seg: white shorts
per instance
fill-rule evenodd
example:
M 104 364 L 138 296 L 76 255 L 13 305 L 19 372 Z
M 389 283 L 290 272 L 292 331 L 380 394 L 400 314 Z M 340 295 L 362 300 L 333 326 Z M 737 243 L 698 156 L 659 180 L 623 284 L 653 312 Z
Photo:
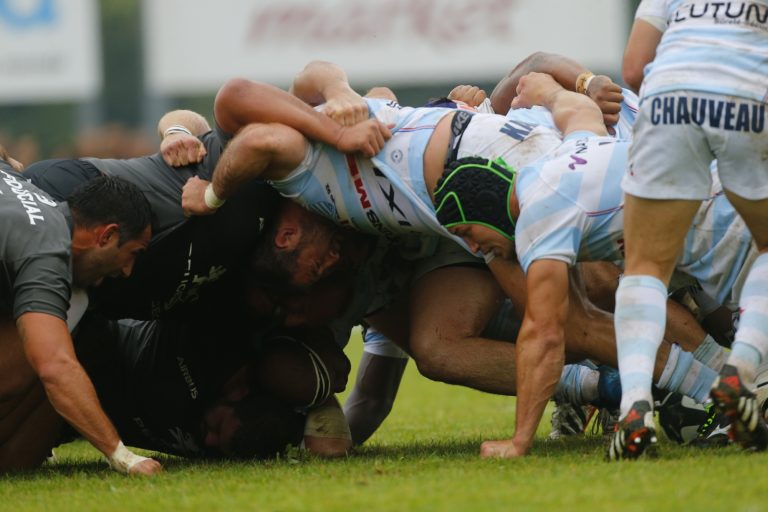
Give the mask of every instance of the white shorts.
M 652 199 L 675 199 L 702 200 L 709 197 L 711 186 L 710 163 L 717 158 L 718 173 L 724 188 L 746 199 L 753 200 L 768 198 L 768 132 L 765 128 L 766 120 L 766 103 L 747 99 L 688 91 L 651 96 L 643 100 L 634 131 L 634 142 L 630 150 L 629 170 L 622 182 L 623 191 L 635 196 Z

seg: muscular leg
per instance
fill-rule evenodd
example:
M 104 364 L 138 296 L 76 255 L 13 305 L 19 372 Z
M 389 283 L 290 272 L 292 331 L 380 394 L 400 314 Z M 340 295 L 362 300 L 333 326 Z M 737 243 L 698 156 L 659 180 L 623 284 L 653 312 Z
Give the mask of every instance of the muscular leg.
M 515 379 L 515 348 L 513 344 L 501 342 L 479 337 L 494 312 L 498 309 L 503 298 L 502 293 L 491 274 L 483 268 L 452 266 L 437 269 L 427 273 L 414 283 L 411 294 L 411 322 L 410 339 L 412 354 L 421 373 L 431 379 L 470 387 L 480 390 L 500 394 L 514 394 L 516 390 Z
M 43 389 L 32 368 L 27 362 L 14 322 L 9 319 L 2 319 L 0 323 L 0 398 L 0 471 L 6 471 L 30 468 L 41 464 L 49 454 L 58 436 L 62 422 L 49 403 Z
M 641 198 L 625 194 L 625 205 L 626 271 L 617 291 L 616 322 L 618 353 L 623 392 L 621 412 L 624 417 L 635 401 L 646 401 L 652 404 L 651 381 L 655 356 L 663 337 L 666 319 L 667 286 L 682 246 L 685 234 L 699 205 L 698 201 L 680 200 L 661 201 Z
M 0 472 L 13 471 L 37 467 L 43 463 L 47 457 L 51 455 L 51 450 L 55 445 L 60 436 L 64 421 L 54 410 L 47 398 L 41 384 L 38 381 L 18 403 L 16 408 L 3 418 L 0 422 L 0 429 L 6 430 L 10 423 L 14 426 L 9 436 L 4 437 L 0 449 Z
M 746 386 L 751 386 L 757 367 L 768 359 L 768 285 L 768 221 L 768 199 L 757 201 L 749 201 L 726 190 L 727 197 L 742 217 L 750 230 L 754 241 L 760 254 L 753 263 L 744 285 L 740 300 L 741 315 L 728 363 L 736 367 Z

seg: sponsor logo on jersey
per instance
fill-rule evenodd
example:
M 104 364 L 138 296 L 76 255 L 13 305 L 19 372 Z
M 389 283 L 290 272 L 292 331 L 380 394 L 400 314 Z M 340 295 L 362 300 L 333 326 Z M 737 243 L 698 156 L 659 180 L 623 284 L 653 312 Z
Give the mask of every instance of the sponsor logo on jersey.
M 194 401 L 198 395 L 198 390 L 189 368 L 185 362 L 183 357 L 177 356 L 177 364 L 183 378 L 189 389 L 190 396 Z
M 152 307 L 152 314 L 153 318 L 159 317 L 164 311 L 168 311 L 178 304 L 193 302 L 199 299 L 201 287 L 209 283 L 218 281 L 227 270 L 224 266 L 216 265 L 210 266 L 207 274 L 193 274 L 192 270 L 193 258 L 193 244 L 190 243 L 188 251 L 187 264 L 181 280 L 171 298 L 159 304 L 154 301 Z
M 346 155 L 345 157 L 353 182 L 356 191 L 361 205 L 365 209 L 369 209 L 371 205 L 361 177 L 357 163 L 354 157 L 350 155 Z
M 525 122 L 513 120 L 508 120 L 500 130 L 500 132 L 518 141 L 522 141 L 532 132 L 535 127 L 533 124 Z
M 14 176 L 4 171 L 0 170 L 0 174 L 3 180 L 13 193 L 21 204 L 25 211 L 28 217 L 30 225 L 37 225 L 37 221 L 44 221 L 45 219 L 39 206 L 38 202 L 51 206 L 55 206 L 57 204 L 41 194 L 35 193 L 25 188 L 21 182 Z M 3 194 L 2 190 L 0 190 L 0 194 Z
M 768 6 L 759 4 L 755 2 L 721 2 L 690 3 L 684 4 L 676 10 L 672 19 L 673 24 L 702 19 L 712 19 L 715 24 L 741 24 L 766 29 L 766 23 L 768 19 Z
M 390 238 L 394 236 L 394 233 L 386 227 L 385 227 L 377 213 L 373 210 L 366 190 L 356 161 L 354 157 L 350 155 L 346 155 L 346 160 L 360 204 L 363 209 L 365 216 L 368 221 L 376 230 L 386 237 Z
M 399 214 L 400 218 L 396 220 L 400 226 L 411 226 L 411 223 L 407 219 L 407 217 L 403 210 L 398 206 L 395 198 L 396 192 L 392 184 L 378 168 L 374 167 L 373 170 L 375 175 L 378 180 L 379 187 L 384 197 L 387 201 L 389 207 L 393 214 Z
M 758 133 L 763 132 L 765 125 L 765 104 L 720 100 L 698 97 L 656 96 L 652 98 L 650 120 L 653 125 L 707 125 L 711 127 L 728 131 L 738 131 Z

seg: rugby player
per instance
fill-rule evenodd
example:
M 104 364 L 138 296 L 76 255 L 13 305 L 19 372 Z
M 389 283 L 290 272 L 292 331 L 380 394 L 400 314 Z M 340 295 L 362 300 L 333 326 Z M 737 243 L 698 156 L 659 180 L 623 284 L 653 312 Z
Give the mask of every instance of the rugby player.
M 298 133 L 280 126 L 250 125 L 243 129 L 232 116 L 242 117 L 250 109 L 270 108 L 294 109 L 311 117 L 314 113 L 279 90 L 266 85 L 237 80 L 225 86 L 217 97 L 216 118 L 224 130 L 253 132 L 252 143 L 241 160 L 229 162 L 224 173 L 218 173 L 212 184 L 192 178 L 185 187 L 185 207 L 194 213 L 209 213 L 214 209 L 203 200 L 206 192 L 214 201 L 220 192 L 225 196 L 255 174 L 265 177 L 286 196 L 295 198 L 308 206 L 373 233 L 446 233 L 435 227 L 434 213 L 421 196 L 408 183 L 418 189 L 430 180 L 429 170 L 443 163 L 448 153 L 449 126 L 444 120 L 462 116 L 454 110 L 436 109 L 402 109 L 395 104 L 369 101 L 369 106 L 374 112 L 383 110 L 382 119 L 392 115 L 396 125 L 394 138 L 388 141 L 382 154 L 372 161 L 339 157 L 327 148 L 309 145 Z M 409 343 L 433 347 L 430 356 L 441 356 L 441 380 L 476 387 L 487 391 L 513 394 L 516 390 L 512 371 L 515 347 L 477 337 L 493 310 L 488 308 L 484 318 L 474 307 L 494 294 L 477 288 L 474 273 L 458 300 L 456 284 L 443 279 L 431 282 L 440 293 L 412 293 L 411 326 Z M 549 141 L 560 142 L 556 132 L 537 127 L 524 132 L 508 125 L 503 117 L 475 114 L 462 136 L 461 127 L 455 125 L 459 156 L 465 145 L 468 153 L 501 151 L 492 144 L 507 150 L 506 157 L 518 159 L 531 158 Z M 575 313 L 572 308 L 570 319 L 590 326 L 578 332 L 582 338 L 569 344 L 569 349 L 589 353 L 600 361 L 616 361 L 611 327 L 600 332 L 591 320 L 597 318 L 610 325 L 610 315 L 604 312 Z M 487 346 L 476 350 L 469 343 L 448 345 L 440 334 L 452 331 L 452 336 L 482 343 Z M 418 181 L 420 172 L 408 169 L 408 162 L 420 170 L 422 157 L 425 164 L 424 181 Z M 489 123 L 499 130 L 488 129 L 488 142 L 479 134 Z M 385 173 L 385 168 L 400 165 L 401 175 Z M 520 299 L 525 290 L 515 289 L 509 292 L 512 299 Z M 402 198 L 397 209 L 386 207 L 395 198 Z M 426 121 L 432 117 L 442 119 L 433 133 L 434 125 Z M 450 307 L 434 307 L 442 300 L 453 300 Z M 418 150 L 417 140 L 426 143 L 426 149 L 422 154 Z M 420 371 L 431 378 L 416 355 Z M 439 279 L 434 271 L 421 279 L 422 284 L 432 275 Z M 455 316 L 445 311 L 462 312 Z M 467 268 L 450 269 L 461 272 Z M 471 289 L 472 299 L 466 299 Z
M 654 356 L 663 330 L 666 289 L 691 224 L 703 200 L 709 198 L 712 182 L 709 164 L 716 157 L 719 177 L 726 197 L 745 222 L 759 253 L 746 277 L 740 298 L 741 318 L 728 360 L 712 390 L 712 398 L 719 410 L 735 422 L 730 434 L 745 448 L 763 450 L 768 446 L 768 431 L 752 390 L 757 366 L 768 360 L 768 236 L 768 139 L 765 135 L 766 111 L 765 69 L 768 64 L 768 2 L 761 0 L 723 4 L 707 1 L 645 0 L 639 5 L 625 54 L 625 72 L 637 86 L 638 69 L 646 68 L 641 91 L 641 107 L 629 156 L 629 169 L 622 182 L 625 198 L 626 269 L 616 299 L 617 340 L 625 395 L 622 401 L 623 420 L 615 438 L 620 454 L 640 453 L 652 440 L 649 362 Z
M 251 255 L 258 248 L 262 257 L 273 263 L 271 267 L 262 261 L 263 278 L 284 278 L 286 286 L 306 287 L 333 268 L 339 261 L 339 249 L 343 232 L 332 224 L 281 198 L 267 184 L 255 181 L 244 187 L 213 217 L 187 219 L 181 210 L 181 190 L 186 179 L 194 175 L 210 177 L 224 149 L 224 145 L 202 116 L 187 116 L 185 121 L 192 131 L 167 124 L 164 118 L 159 122 L 164 134 L 163 151 L 167 152 L 167 140 L 185 141 L 187 136 L 197 141 L 195 162 L 187 161 L 183 168 L 175 169 L 167 164 L 162 153 L 125 160 L 87 158 L 67 160 L 51 160 L 34 163 L 25 173 L 31 181 L 57 198 L 63 198 L 78 184 L 102 175 L 118 176 L 136 184 L 149 200 L 153 213 L 153 240 L 145 254 L 138 260 L 132 278 L 125 280 L 108 280 L 92 294 L 92 303 L 111 318 L 151 319 L 179 313 L 205 295 L 220 293 L 229 286 L 242 281 L 252 261 Z M 180 163 L 180 156 L 167 156 Z
M 521 80 L 516 102 L 519 106 L 542 104 L 551 109 L 566 135 L 566 142 L 550 155 L 517 173 L 501 163 L 475 159 L 447 169 L 436 195 L 439 219 L 474 247 L 503 256 L 503 261 L 491 267 L 501 284 L 508 279 L 504 266 L 515 254 L 526 272 L 532 300 L 526 309 L 526 317 L 518 343 L 530 343 L 544 352 L 529 360 L 535 380 L 550 382 L 558 368 L 545 369 L 539 362 L 562 350 L 562 316 L 568 309 L 568 267 L 579 261 L 603 260 L 616 261 L 623 258 L 622 199 L 618 184 L 625 171 L 629 143 L 608 137 L 598 109 L 581 95 L 567 92 L 548 75 L 532 74 Z M 750 241 L 747 231 L 739 228 L 739 218 L 721 195 L 716 195 L 702 209 L 695 228 L 690 233 L 685 255 L 678 263 L 678 269 L 708 284 L 713 296 L 722 299 L 732 288 L 738 273 L 724 270 L 733 266 L 739 269 L 749 251 Z M 666 367 L 659 375 L 657 358 L 653 370 L 659 385 L 688 394 L 700 402 L 705 399 L 715 373 L 691 360 L 674 346 Z M 488 453 L 503 456 L 519 456 L 531 438 L 524 436 L 539 421 L 536 415 L 530 424 L 518 414 L 518 428 L 513 440 L 485 444 Z M 708 364 L 718 370 L 725 358 L 721 350 L 708 356 Z M 710 250 L 721 258 L 730 258 L 712 267 Z M 497 197 L 480 197 L 490 188 Z M 619 457 L 613 445 L 609 454 L 612 459 Z M 532 413 L 540 415 L 542 410 L 532 409 Z M 521 421 L 527 428 L 520 433 Z M 534 297 L 533 290 L 544 295 Z
M 0 399 L 2 470 L 18 469 L 35 466 L 48 454 L 44 451 L 29 451 L 24 448 L 29 442 L 55 435 L 51 429 L 26 429 L 25 425 L 50 415 L 48 411 L 37 408 L 27 392 L 39 382 L 54 410 L 108 458 L 111 468 L 123 473 L 151 475 L 162 469 L 156 461 L 138 456 L 125 448 L 116 430 L 100 406 L 91 382 L 76 358 L 67 323 L 76 324 L 75 311 L 67 318 L 74 287 L 83 289 L 98 285 L 108 276 L 129 276 L 138 253 L 147 248 L 150 237 L 150 210 L 145 198 L 133 185 L 118 179 L 104 177 L 78 189 L 70 196 L 68 203 L 57 203 L 15 171 L 7 161 L 0 161 L 0 221 L 3 244 L 0 259 L 0 336 L 3 372 Z M 81 292 L 80 300 L 87 300 Z

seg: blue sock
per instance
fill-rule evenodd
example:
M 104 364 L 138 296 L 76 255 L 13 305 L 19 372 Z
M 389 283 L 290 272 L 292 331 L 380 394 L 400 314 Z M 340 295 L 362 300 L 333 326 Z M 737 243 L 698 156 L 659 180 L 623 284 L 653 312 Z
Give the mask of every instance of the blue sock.
M 595 400 L 598 395 L 598 388 L 599 372 L 587 366 L 580 364 L 569 364 L 564 366 L 559 383 L 553 396 L 553 400 L 559 403 L 568 403 L 572 405 L 585 405 Z
M 675 344 L 670 351 L 665 367 L 657 383 L 658 387 L 685 395 L 700 403 L 708 400 L 709 392 L 717 376 L 716 372 L 695 359 L 691 353 L 681 350 L 679 346 Z

